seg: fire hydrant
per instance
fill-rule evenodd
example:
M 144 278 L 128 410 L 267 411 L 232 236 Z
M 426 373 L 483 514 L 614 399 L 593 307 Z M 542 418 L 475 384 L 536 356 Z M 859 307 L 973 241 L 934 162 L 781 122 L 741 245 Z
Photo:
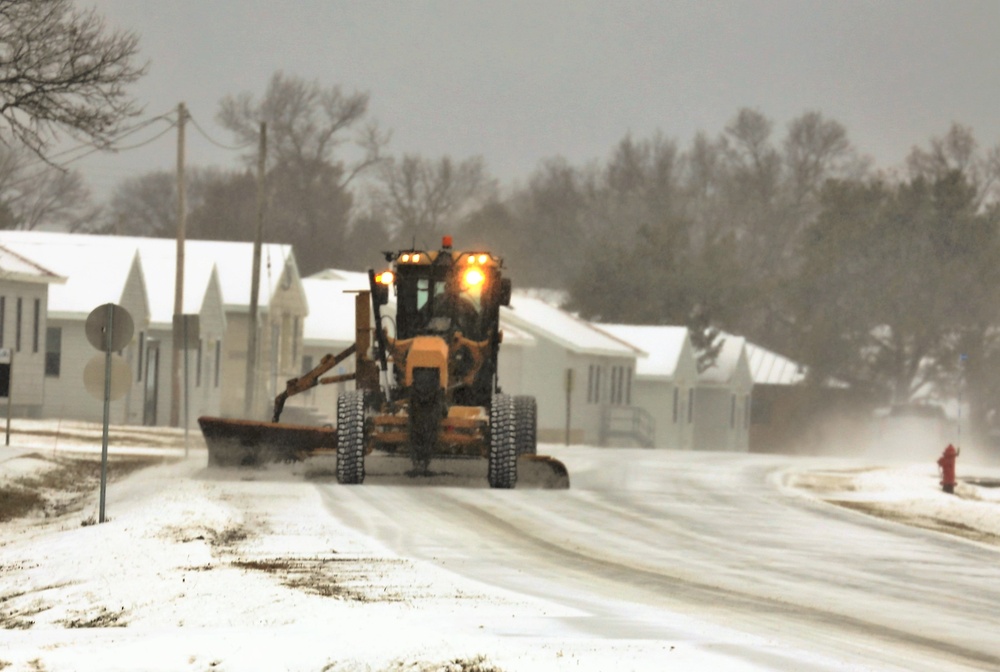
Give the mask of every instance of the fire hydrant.
M 944 492 L 953 494 L 956 483 L 955 472 L 955 461 L 960 452 L 960 449 L 956 449 L 953 445 L 949 444 L 944 451 L 942 455 L 937 461 L 942 475 L 941 485 Z

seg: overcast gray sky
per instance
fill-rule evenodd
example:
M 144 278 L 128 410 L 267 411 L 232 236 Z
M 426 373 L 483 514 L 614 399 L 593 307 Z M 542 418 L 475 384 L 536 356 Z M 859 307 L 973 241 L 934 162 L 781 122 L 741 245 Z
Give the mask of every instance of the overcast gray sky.
M 924 145 L 956 121 L 972 127 L 981 146 L 1000 144 L 1000 1 L 956 1 L 745 0 L 740 2 L 607 0 L 427 0 L 423 1 L 245 0 L 77 0 L 83 8 L 94 5 L 111 25 L 136 31 L 151 69 L 135 89 L 149 116 L 166 112 L 184 100 L 198 123 L 217 141 L 234 142 L 214 121 L 220 98 L 247 90 L 259 98 L 275 70 L 371 93 L 370 114 L 394 134 L 389 152 L 465 158 L 479 154 L 503 184 L 527 178 L 542 159 L 560 154 L 576 164 L 604 158 L 627 132 L 641 139 L 659 131 L 685 148 L 698 130 L 718 135 L 741 107 L 756 108 L 774 121 L 779 139 L 788 121 L 810 109 L 844 124 L 853 143 L 882 169 L 900 165 L 913 145 Z M 173 132 L 140 149 L 78 162 L 99 196 L 125 177 L 152 169 L 173 169 L 177 156 Z M 192 129 L 187 145 L 188 165 L 235 166 L 238 155 L 215 148 Z

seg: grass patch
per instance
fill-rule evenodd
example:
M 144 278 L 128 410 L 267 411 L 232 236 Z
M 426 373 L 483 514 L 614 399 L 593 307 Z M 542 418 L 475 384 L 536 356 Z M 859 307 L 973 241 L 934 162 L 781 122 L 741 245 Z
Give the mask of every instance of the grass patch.
M 23 457 L 43 460 L 50 463 L 50 468 L 32 475 L 23 477 L 0 486 L 0 522 L 21 518 L 38 511 L 44 512 L 45 517 L 57 516 L 80 509 L 84 501 L 100 484 L 101 460 L 66 458 L 47 458 L 37 454 L 31 454 Z M 118 480 L 136 471 L 159 461 L 146 459 L 108 460 L 108 481 Z
M 11 487 L 0 487 L 0 522 L 3 522 L 28 515 L 33 510 L 40 508 L 45 504 L 45 499 L 35 491 L 17 486 Z

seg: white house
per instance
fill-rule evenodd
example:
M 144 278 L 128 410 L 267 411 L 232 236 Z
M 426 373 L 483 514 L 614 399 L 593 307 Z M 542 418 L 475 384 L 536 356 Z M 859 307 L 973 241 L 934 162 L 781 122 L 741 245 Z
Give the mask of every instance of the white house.
M 0 347 L 11 354 L 6 359 L 8 377 L 6 381 L 8 392 L 4 404 L 9 400 L 11 415 L 40 417 L 42 413 L 47 358 L 45 345 L 48 326 L 47 314 L 49 285 L 65 283 L 66 279 L 32 260 L 0 245 Z
M 293 250 L 289 245 L 265 243 L 261 249 L 257 326 L 257 348 L 254 395 L 251 413 L 252 419 L 270 419 L 274 396 L 284 389 L 285 380 L 298 376 L 301 372 L 304 321 L 309 309 Z M 220 415 L 232 417 L 243 417 L 246 384 L 248 333 L 253 271 L 253 243 L 188 240 L 185 247 L 186 268 L 215 268 L 223 299 L 225 330 L 221 341 L 215 347 L 220 362 Z
M 134 424 L 157 425 L 171 425 L 171 401 L 173 397 L 173 322 L 177 249 L 175 240 L 137 237 L 124 239 L 137 247 L 145 276 L 150 315 L 148 327 L 140 334 L 142 346 L 135 354 L 142 371 L 135 370 L 136 379 L 144 382 L 140 409 L 133 408 L 130 420 Z M 199 415 L 216 415 L 220 414 L 221 384 L 220 362 L 226 323 L 221 288 L 216 263 L 197 254 L 198 242 L 185 243 L 185 261 L 182 314 L 198 316 L 198 337 L 191 339 L 194 347 L 178 352 L 178 421 L 183 423 L 185 412 L 184 383 L 184 363 L 187 362 L 187 416 L 189 426 L 195 426 Z M 94 237 L 96 246 L 106 244 L 102 237 Z
M 45 379 L 41 415 L 47 417 L 100 421 L 103 417 L 103 401 L 86 393 L 83 380 L 85 367 L 92 358 L 103 357 L 86 339 L 85 320 L 94 308 L 109 303 L 120 305 L 130 314 L 135 328 L 131 344 L 120 353 L 132 368 L 133 382 L 124 398 L 110 404 L 110 418 L 112 423 L 135 423 L 142 411 L 143 381 L 137 363 L 142 346 L 141 336 L 149 326 L 149 306 L 141 260 L 135 245 L 124 239 L 109 238 L 98 244 L 94 237 L 61 233 L 28 231 L 0 231 L 0 244 L 23 256 L 34 260 L 66 279 L 65 283 L 51 285 L 47 304 L 44 341 Z
M 503 385 L 506 393 L 535 395 L 538 405 L 538 435 L 540 441 L 565 441 L 568 432 L 570 442 L 606 445 L 622 440 L 641 443 L 651 439 L 648 428 L 636 419 L 642 410 L 632 405 L 632 383 L 637 359 L 641 351 L 582 320 L 539 299 L 516 293 L 511 306 L 501 310 L 501 325 L 508 325 L 535 338 L 534 345 L 520 349 L 520 381 Z
M 176 240 L 44 232 L 2 231 L 0 242 L 67 278 L 67 282 L 49 297 L 48 360 L 60 363 L 59 372 L 46 378 L 46 396 L 42 412 L 49 416 L 97 420 L 104 409 L 99 404 L 96 417 L 89 396 L 82 391 L 82 370 L 94 351 L 85 338 L 84 321 L 91 310 L 104 303 L 116 303 L 129 310 L 136 328 L 133 342 L 121 354 L 132 367 L 133 384 L 124 399 L 112 405 L 112 421 L 125 423 L 170 424 L 172 390 L 173 302 L 176 268 Z M 200 413 L 243 416 L 253 257 L 253 243 L 188 240 L 185 245 L 184 313 L 199 315 L 200 345 L 189 352 L 188 378 L 193 388 L 189 417 L 192 425 Z M 261 253 L 257 330 L 257 358 L 254 417 L 269 417 L 273 398 L 286 379 L 300 374 L 303 323 L 308 307 L 292 249 L 289 245 L 264 244 Z
M 653 425 L 653 445 L 658 448 L 689 449 L 693 446 L 694 426 L 693 402 L 695 386 L 698 380 L 697 364 L 687 328 L 673 326 L 622 325 L 598 324 L 598 328 L 641 350 L 642 354 L 637 359 L 632 394 L 632 404 L 649 412 Z
M 700 374 L 693 395 L 694 405 L 693 409 L 694 425 L 693 448 L 699 450 L 739 451 L 744 452 L 749 450 L 749 433 L 753 382 L 748 361 L 745 338 L 730 335 L 725 337 L 720 351 L 714 364 Z

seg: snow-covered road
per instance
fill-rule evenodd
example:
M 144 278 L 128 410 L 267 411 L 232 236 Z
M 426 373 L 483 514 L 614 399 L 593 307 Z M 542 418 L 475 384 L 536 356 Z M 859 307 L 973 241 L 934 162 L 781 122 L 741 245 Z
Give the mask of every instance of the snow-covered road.
M 823 461 L 775 456 L 655 452 L 636 450 L 553 449 L 572 473 L 572 490 L 502 492 L 477 489 L 382 486 L 324 487 L 324 498 L 332 515 L 404 556 L 429 560 L 462 575 L 571 608 L 574 616 L 554 619 L 561 626 L 596 638 L 676 640 L 693 631 L 690 623 L 678 625 L 678 614 L 761 637 L 781 645 L 763 650 L 756 644 L 731 647 L 735 656 L 770 669 L 789 669 L 796 665 L 782 656 L 812 652 L 825 659 L 885 669 L 925 670 L 1000 669 L 1000 555 L 996 548 L 888 522 L 807 498 L 785 487 L 786 471 L 830 466 Z M 539 624 L 511 624 L 511 635 L 537 631 Z M 934 488 L 933 479 L 917 483 Z
M 121 476 L 108 486 L 109 524 L 81 526 L 96 504 L 96 492 L 82 510 L 50 508 L 50 519 L 31 515 L 0 524 L 0 670 L 327 670 L 331 671 L 524 670 L 850 670 L 946 671 L 1000 670 L 1000 492 L 960 485 L 958 497 L 940 493 L 933 464 L 878 465 L 866 460 L 544 446 L 570 468 L 571 489 L 495 491 L 485 487 L 485 477 L 445 476 L 424 480 L 380 475 L 376 459 L 364 486 L 338 486 L 319 462 L 259 469 L 206 469 L 204 452 Z M 0 453 L 0 485 L 46 481 L 63 449 L 28 452 L 13 448 Z M 865 515 L 853 509 L 881 511 L 911 526 Z M 67 475 L 48 479 L 64 488 Z M 1000 478 L 996 467 L 978 472 Z

